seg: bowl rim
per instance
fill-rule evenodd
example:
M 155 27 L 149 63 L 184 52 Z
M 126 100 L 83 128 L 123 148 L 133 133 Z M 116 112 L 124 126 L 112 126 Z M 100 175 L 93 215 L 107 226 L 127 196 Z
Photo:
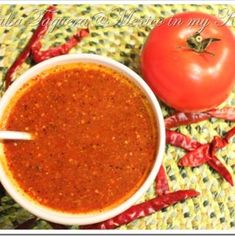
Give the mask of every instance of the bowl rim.
M 126 66 L 110 58 L 94 54 L 86 54 L 83 53 L 79 54 L 69 54 L 55 57 L 42 62 L 30 68 L 17 79 L 7 90 L 0 101 L 0 119 L 2 119 L 8 105 L 14 95 L 22 86 L 39 73 L 57 65 L 80 62 L 95 63 L 103 65 L 125 74 L 128 78 L 138 86 L 146 95 L 151 104 L 153 110 L 155 114 L 155 117 L 158 129 L 158 148 L 152 168 L 150 172 L 145 180 L 135 193 L 134 193 L 126 200 L 103 212 L 95 213 L 93 212 L 84 214 L 70 213 L 64 213 L 52 208 L 45 207 L 27 198 L 19 192 L 20 187 L 15 185 L 7 174 L 1 161 L 0 164 L 0 181 L 12 198 L 24 208 L 33 214 L 43 219 L 53 222 L 66 225 L 74 225 L 72 224 L 83 225 L 92 224 L 104 221 L 117 215 L 128 209 L 138 201 L 150 187 L 159 171 L 163 158 L 165 146 L 165 128 L 163 116 L 159 103 L 153 92 L 144 80 L 136 73 Z M 1 159 L 6 157 L 0 157 Z

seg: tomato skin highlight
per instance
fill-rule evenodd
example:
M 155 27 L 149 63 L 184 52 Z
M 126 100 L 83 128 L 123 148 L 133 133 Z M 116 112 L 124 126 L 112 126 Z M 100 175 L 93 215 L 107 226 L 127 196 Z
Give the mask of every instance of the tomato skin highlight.
M 172 17 L 165 19 L 162 24 L 155 27 L 151 32 L 143 48 L 141 55 L 141 70 L 144 78 L 158 97 L 168 105 L 179 111 L 190 112 L 195 112 L 208 110 L 217 106 L 223 102 L 229 95 L 233 88 L 235 80 L 235 37 L 228 27 L 216 17 L 204 13 L 196 12 L 179 13 L 172 18 L 177 19 L 181 19 L 181 24 L 169 27 Z M 191 49 L 187 45 L 187 39 L 200 30 L 202 26 L 198 24 L 189 24 L 193 18 L 202 21 L 206 19 L 209 24 L 202 30 L 201 35 L 203 39 L 208 38 L 216 38 L 221 41 L 212 42 L 205 50 L 210 53 L 202 52 L 197 52 Z

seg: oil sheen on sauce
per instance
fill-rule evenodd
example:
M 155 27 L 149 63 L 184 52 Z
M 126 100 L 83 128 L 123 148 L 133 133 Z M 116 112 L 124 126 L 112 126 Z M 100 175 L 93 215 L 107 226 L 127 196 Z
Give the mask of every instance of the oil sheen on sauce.
M 137 190 L 144 181 L 149 173 L 154 161 L 158 142 L 157 129 L 153 112 L 150 104 L 142 91 L 138 88 L 123 75 L 113 70 L 100 65 L 79 63 L 57 66 L 39 74 L 24 88 L 24 92 L 11 102 L 10 108 L 5 123 L 5 129 L 31 132 L 34 136 L 34 141 L 4 141 L 4 151 L 10 171 L 20 188 L 29 196 L 37 202 L 45 206 L 65 212 L 74 213 L 86 213 L 103 210 L 112 207 L 125 200 Z

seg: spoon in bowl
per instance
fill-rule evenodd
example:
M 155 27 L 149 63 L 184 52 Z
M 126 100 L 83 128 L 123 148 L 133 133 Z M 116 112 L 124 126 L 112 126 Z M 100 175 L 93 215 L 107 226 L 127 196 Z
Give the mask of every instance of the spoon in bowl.
M 27 132 L 11 131 L 0 131 L 0 140 L 32 140 L 33 138 L 31 134 Z

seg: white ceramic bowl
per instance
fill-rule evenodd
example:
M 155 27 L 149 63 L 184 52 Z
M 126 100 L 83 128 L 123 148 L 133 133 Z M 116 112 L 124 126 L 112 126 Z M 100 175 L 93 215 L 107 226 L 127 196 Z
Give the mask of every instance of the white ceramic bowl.
M 40 205 L 24 193 L 14 180 L 8 168 L 6 160 L 3 151 L 3 145 L 1 142 L 0 155 L 0 180 L 7 191 L 11 195 L 13 199 L 30 212 L 39 217 L 46 220 L 57 223 L 69 225 L 75 224 L 82 225 L 90 224 L 100 222 L 116 216 L 136 203 L 139 198 L 145 193 L 153 182 L 159 170 L 163 157 L 165 145 L 165 129 L 163 117 L 158 101 L 152 91 L 140 76 L 127 67 L 118 62 L 106 57 L 90 54 L 71 54 L 60 56 L 50 59 L 38 64 L 30 69 L 22 75 L 11 85 L 2 98 L 0 102 L 0 122 L 3 118 L 3 115 L 10 101 L 21 87 L 36 75 L 43 71 L 56 65 L 78 62 L 91 62 L 104 65 L 122 73 L 128 77 L 133 82 L 145 93 L 151 104 L 156 118 L 156 122 L 158 129 L 159 141 L 155 161 L 151 170 L 147 178 L 137 191 L 128 199 L 119 205 L 111 209 L 109 209 L 100 213 L 78 214 L 65 213 Z

